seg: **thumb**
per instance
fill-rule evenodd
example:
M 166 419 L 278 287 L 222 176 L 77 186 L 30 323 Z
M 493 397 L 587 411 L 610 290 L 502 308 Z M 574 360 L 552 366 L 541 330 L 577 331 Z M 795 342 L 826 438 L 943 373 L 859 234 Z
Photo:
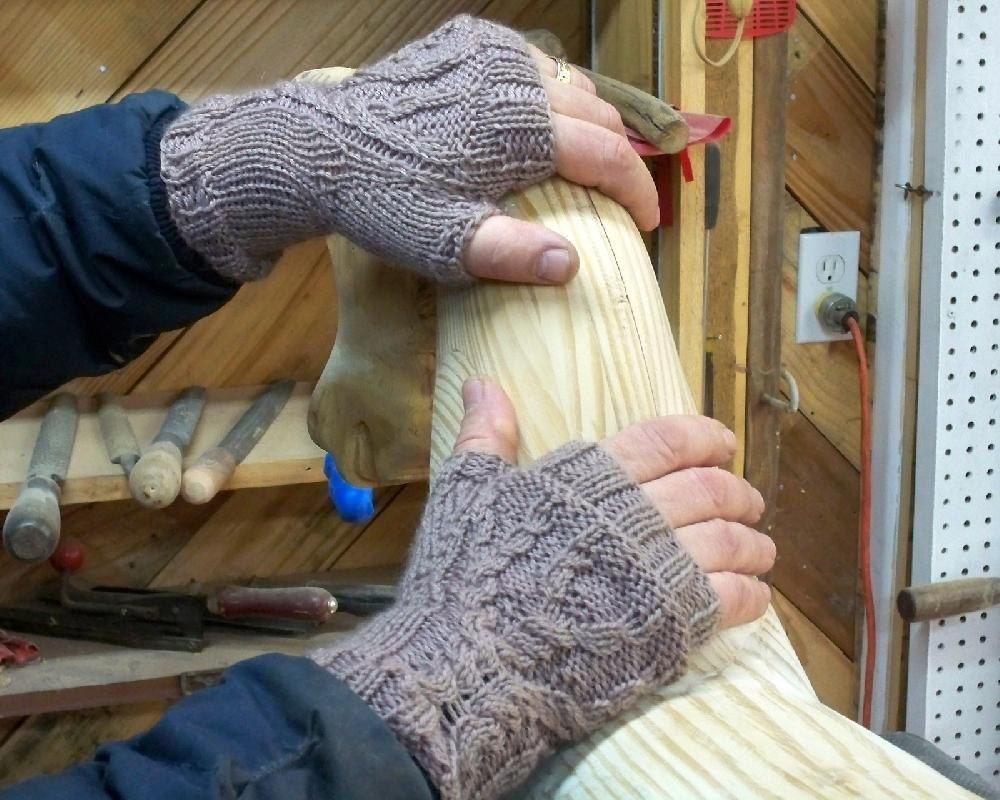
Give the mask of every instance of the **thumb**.
M 495 455 L 511 463 L 516 462 L 519 437 L 515 410 L 504 390 L 492 378 L 474 377 L 465 381 L 462 390 L 462 398 L 465 411 L 453 453 L 477 452 Z

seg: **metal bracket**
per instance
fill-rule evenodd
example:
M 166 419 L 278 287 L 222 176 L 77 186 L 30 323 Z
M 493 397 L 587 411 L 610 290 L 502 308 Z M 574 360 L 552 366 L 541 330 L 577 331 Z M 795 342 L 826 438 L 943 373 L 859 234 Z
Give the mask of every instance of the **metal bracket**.
M 776 397 L 766 394 L 762 395 L 762 401 L 782 412 L 795 414 L 799 409 L 800 398 L 798 386 L 794 377 L 786 367 L 782 366 L 780 373 L 782 379 L 787 383 L 789 391 L 789 399 L 787 400 L 781 397 Z

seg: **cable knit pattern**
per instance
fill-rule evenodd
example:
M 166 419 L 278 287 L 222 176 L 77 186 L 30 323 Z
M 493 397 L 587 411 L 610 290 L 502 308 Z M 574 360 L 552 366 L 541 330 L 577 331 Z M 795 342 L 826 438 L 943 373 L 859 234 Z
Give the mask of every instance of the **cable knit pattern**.
M 441 469 L 425 512 L 395 606 L 337 646 L 314 652 L 311 657 L 353 688 L 389 725 L 435 783 L 445 800 L 494 799 L 523 781 L 540 760 L 560 744 L 579 739 L 611 719 L 645 693 L 677 678 L 685 669 L 687 652 L 705 642 L 718 621 L 718 600 L 707 579 L 642 492 L 598 445 L 572 442 L 526 469 L 513 467 L 496 457 L 471 453 L 451 458 Z
M 483 219 L 498 212 L 495 202 L 508 192 L 540 181 L 554 173 L 553 135 L 545 91 L 522 36 L 504 27 L 463 15 L 335 86 L 285 83 L 240 96 L 216 96 L 188 110 L 168 129 L 161 142 L 162 176 L 168 191 L 171 212 L 182 237 L 221 274 L 243 282 L 264 276 L 284 247 L 312 236 L 338 232 L 378 255 L 436 279 L 457 282 L 469 279 L 459 261 L 465 243 Z

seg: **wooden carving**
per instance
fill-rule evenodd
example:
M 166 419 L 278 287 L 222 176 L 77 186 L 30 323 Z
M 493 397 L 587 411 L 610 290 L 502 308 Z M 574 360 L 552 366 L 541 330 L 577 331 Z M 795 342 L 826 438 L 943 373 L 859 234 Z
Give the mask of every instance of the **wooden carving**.
M 431 432 L 432 470 L 451 450 L 462 414 L 459 390 L 464 378 L 478 374 L 493 375 L 507 391 L 518 412 L 521 431 L 520 461 L 524 464 L 573 438 L 602 438 L 641 418 L 694 411 L 650 262 L 638 232 L 626 211 L 600 194 L 554 178 L 513 198 L 512 206 L 521 217 L 542 223 L 573 240 L 581 254 L 581 273 L 567 287 L 535 287 L 482 283 L 468 288 L 440 290 L 437 315 L 437 362 Z M 817 698 L 773 609 L 758 622 L 719 634 L 693 658 L 686 677 L 645 700 L 625 716 L 551 758 L 518 793 L 524 798 L 746 798 L 750 797 L 941 798 L 973 797 L 928 767 L 824 705 Z M 374 342 L 391 320 L 379 313 L 369 318 Z M 372 298 L 392 293 L 394 282 L 369 287 Z M 415 392 L 418 381 L 398 389 Z

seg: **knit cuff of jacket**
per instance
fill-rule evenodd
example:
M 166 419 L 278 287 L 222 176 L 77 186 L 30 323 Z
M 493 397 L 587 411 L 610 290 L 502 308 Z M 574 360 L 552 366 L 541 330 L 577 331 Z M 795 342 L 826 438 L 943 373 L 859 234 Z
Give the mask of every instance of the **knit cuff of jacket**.
M 448 460 L 436 480 L 394 608 L 364 626 L 342 644 L 313 653 L 311 657 L 345 682 L 385 720 L 436 785 L 445 800 L 498 797 L 524 780 L 543 758 L 558 746 L 591 733 L 647 693 L 679 677 L 686 667 L 688 653 L 707 639 L 718 621 L 718 600 L 709 583 L 642 492 L 599 446 L 574 442 L 526 469 L 512 467 L 496 457 L 471 453 Z
M 221 273 L 243 282 L 265 276 L 284 247 L 310 237 L 338 232 L 387 260 L 441 281 L 469 281 L 460 261 L 463 247 L 483 219 L 499 212 L 495 204 L 504 194 L 542 180 L 554 172 L 553 135 L 546 96 L 535 64 L 521 35 L 499 25 L 462 16 L 337 85 L 286 83 L 240 96 L 218 96 L 189 109 L 169 128 L 161 143 L 162 172 L 175 222 L 183 238 Z

